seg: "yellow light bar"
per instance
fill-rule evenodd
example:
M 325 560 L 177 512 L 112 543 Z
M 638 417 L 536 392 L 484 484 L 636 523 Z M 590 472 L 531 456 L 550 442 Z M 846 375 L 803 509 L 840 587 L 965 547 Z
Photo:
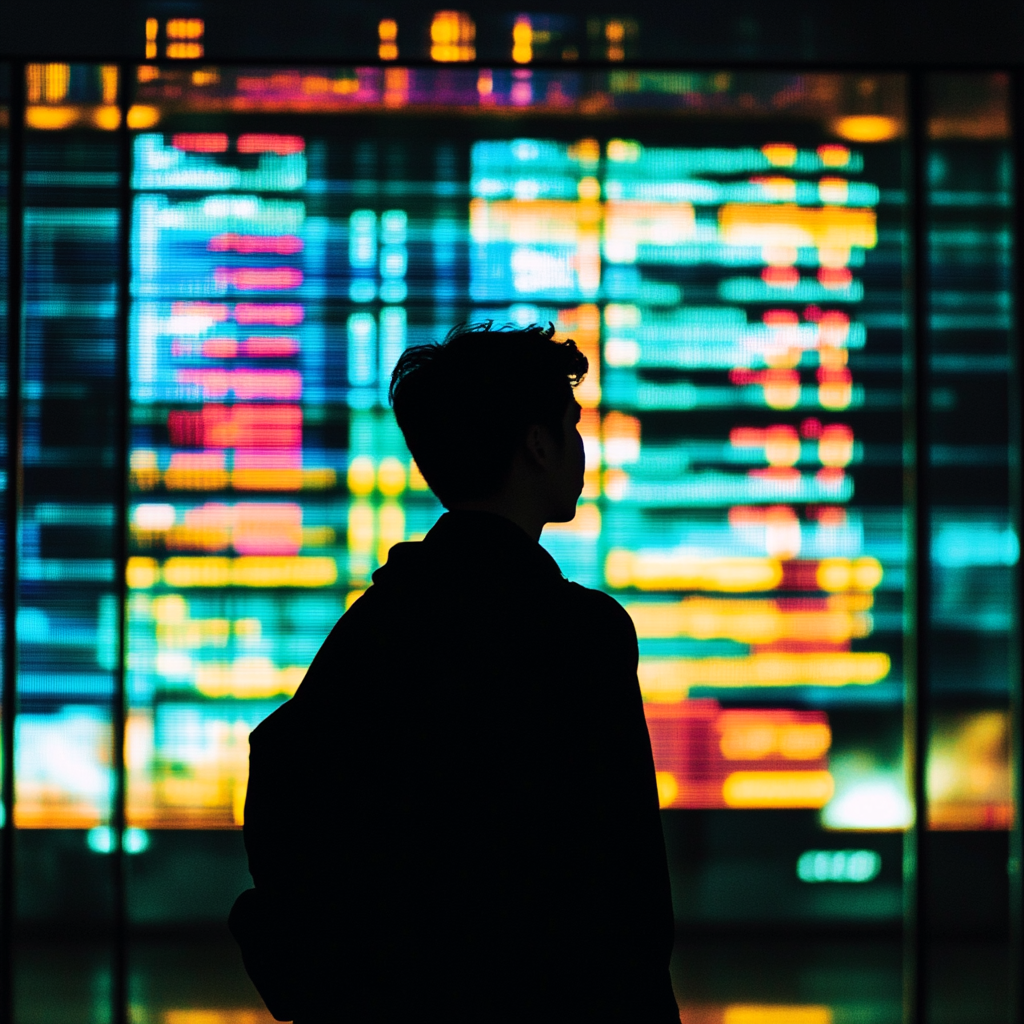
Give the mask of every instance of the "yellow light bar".
M 708 558 L 670 552 L 634 552 L 627 549 L 614 549 L 608 553 L 605 569 L 606 581 L 615 588 L 634 587 L 641 590 L 707 590 L 731 592 L 745 592 L 771 590 L 781 584 L 783 573 L 781 562 L 777 559 L 754 557 Z
M 84 112 L 83 108 L 76 106 L 40 106 L 27 106 L 25 113 L 25 122 L 27 127 L 39 130 L 62 130 L 68 128 L 77 123 L 82 119 Z
M 831 126 L 835 134 L 850 141 L 867 143 L 887 141 L 899 137 L 903 130 L 900 121 L 896 118 L 878 115 L 854 115 L 836 119 Z
M 828 771 L 738 771 L 727 776 L 723 784 L 722 797 L 729 808 L 822 808 L 834 793 L 834 781 Z
M 868 635 L 872 625 L 871 618 L 862 607 L 853 607 L 855 602 L 831 599 L 828 608 L 821 610 L 784 610 L 776 600 L 744 600 L 689 597 L 677 603 L 634 602 L 626 605 L 641 638 L 691 637 L 697 639 L 729 639 L 748 644 L 764 644 L 786 639 L 815 639 L 834 643 Z M 864 595 L 869 608 L 871 601 L 870 595 Z
M 128 586 L 133 589 L 147 589 L 163 582 L 174 588 L 239 586 L 250 587 L 324 587 L 336 583 L 338 574 L 335 559 L 324 556 L 242 556 L 237 558 L 219 557 L 175 557 L 167 559 L 162 566 L 154 559 L 134 556 L 128 560 L 126 575 Z
M 264 698 L 280 695 L 293 696 L 305 675 L 306 670 L 303 666 L 276 667 L 265 657 L 244 657 L 229 663 L 200 663 L 196 665 L 195 687 L 203 694 L 210 697 L 233 697 L 243 699 Z
M 29 105 L 25 111 L 25 123 L 28 128 L 39 130 L 63 130 L 79 125 L 88 126 L 110 131 L 114 130 L 120 125 L 120 111 L 116 105 L 105 104 L 101 105 Z
M 833 1014 L 829 1007 L 821 1005 L 791 1005 L 732 1004 L 725 1007 L 722 1018 L 722 1024 L 833 1024 Z
M 749 246 L 784 246 L 847 249 L 852 247 L 873 248 L 877 243 L 877 218 L 875 212 L 869 209 L 830 207 L 798 207 L 790 205 L 747 204 L 727 203 L 721 207 L 719 215 L 720 232 L 727 244 Z
M 642 658 L 639 667 L 640 686 L 645 701 L 657 703 L 673 703 L 686 698 L 692 687 L 722 688 L 868 685 L 876 683 L 885 678 L 891 667 L 890 656 L 879 652 L 829 652 L 825 653 L 772 653 L 733 658 Z

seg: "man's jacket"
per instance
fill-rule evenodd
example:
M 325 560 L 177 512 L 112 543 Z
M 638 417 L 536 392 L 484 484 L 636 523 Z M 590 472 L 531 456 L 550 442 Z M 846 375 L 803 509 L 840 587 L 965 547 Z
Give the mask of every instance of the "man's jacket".
M 488 512 L 446 513 L 422 542 L 401 544 L 327 638 L 296 694 L 253 732 L 244 833 L 255 888 L 242 895 L 230 921 L 252 978 L 275 1016 L 305 1024 L 341 1021 L 666 1023 L 679 1021 L 667 973 L 674 928 L 652 758 L 637 681 L 638 643 L 630 617 L 611 597 L 566 581 L 549 555 L 512 522 Z

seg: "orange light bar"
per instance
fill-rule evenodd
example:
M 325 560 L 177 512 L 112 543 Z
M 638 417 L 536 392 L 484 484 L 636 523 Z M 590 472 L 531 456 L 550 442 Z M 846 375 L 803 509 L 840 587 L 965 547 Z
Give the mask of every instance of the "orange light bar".
M 834 794 L 834 782 L 830 773 L 826 771 L 743 771 L 730 774 L 724 782 L 722 792 L 726 807 L 735 808 L 822 808 Z
M 722 206 L 719 213 L 719 227 L 726 244 L 760 247 L 778 245 L 835 249 L 852 247 L 873 248 L 877 243 L 877 216 L 871 209 L 831 207 L 798 207 L 789 205 L 746 204 L 728 203 Z
M 674 552 L 634 552 L 627 549 L 613 549 L 608 554 L 605 567 L 605 576 L 609 585 L 617 588 L 634 587 L 641 590 L 709 590 L 731 592 L 765 591 L 777 587 L 783 580 L 783 570 L 779 559 L 753 557 L 709 558 Z
M 776 600 L 744 600 L 688 597 L 677 603 L 632 602 L 626 606 L 641 638 L 691 637 L 697 639 L 728 639 L 747 644 L 766 644 L 788 639 L 812 638 L 834 643 L 868 635 L 872 627 L 871 617 L 862 606 L 839 599 L 833 599 L 831 604 L 821 601 L 808 601 L 804 607 L 792 601 L 784 603 Z

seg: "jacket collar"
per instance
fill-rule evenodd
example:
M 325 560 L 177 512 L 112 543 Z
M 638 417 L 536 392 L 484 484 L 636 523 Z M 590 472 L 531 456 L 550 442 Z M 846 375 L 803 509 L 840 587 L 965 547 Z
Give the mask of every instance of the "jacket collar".
M 417 564 L 426 568 L 424 561 L 458 576 L 502 580 L 531 578 L 551 582 L 564 580 L 561 570 L 550 554 L 513 522 L 498 514 L 476 511 L 445 512 L 421 543 L 404 543 L 391 548 L 387 565 L 374 572 L 374 583 L 380 583 L 402 575 Z

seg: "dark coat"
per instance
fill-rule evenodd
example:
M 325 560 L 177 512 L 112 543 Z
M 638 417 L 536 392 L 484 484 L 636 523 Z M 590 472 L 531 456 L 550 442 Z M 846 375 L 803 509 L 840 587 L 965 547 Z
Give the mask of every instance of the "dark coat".
M 461 512 L 444 515 L 423 542 L 397 545 L 369 589 L 338 622 L 313 662 L 297 694 L 253 731 L 244 835 L 256 888 L 240 898 L 230 921 L 254 980 L 277 1017 L 312 1024 L 329 1021 L 510 1022 L 673 1024 L 679 1020 L 668 976 L 674 926 L 650 745 L 636 677 L 638 646 L 631 619 L 611 597 L 566 581 L 549 555 L 517 526 L 494 514 Z

